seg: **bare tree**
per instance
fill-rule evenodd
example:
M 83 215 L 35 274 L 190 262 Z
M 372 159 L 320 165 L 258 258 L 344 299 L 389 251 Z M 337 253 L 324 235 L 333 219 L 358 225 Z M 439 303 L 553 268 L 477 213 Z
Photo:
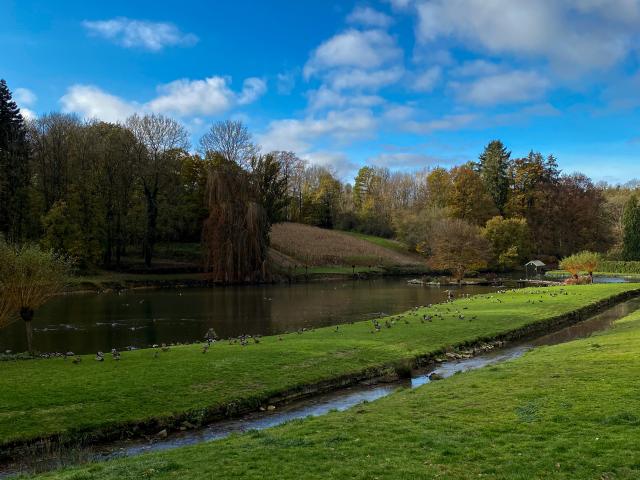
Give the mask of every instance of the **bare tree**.
M 158 196 L 159 191 L 171 176 L 176 173 L 177 157 L 180 152 L 189 148 L 188 133 L 176 120 L 160 115 L 146 115 L 141 117 L 136 114 L 127 119 L 126 125 L 133 134 L 137 141 L 135 152 L 139 179 L 142 185 L 147 205 L 147 220 L 143 242 L 143 254 L 146 265 L 150 266 L 153 255 L 153 249 L 156 239 L 157 232 Z
M 214 123 L 206 134 L 204 134 L 200 141 L 201 150 L 204 155 L 216 153 L 220 155 L 226 160 L 233 162 L 245 169 L 249 167 L 250 159 L 257 153 L 258 147 L 252 142 L 252 137 L 247 128 L 241 121 L 236 121 L 227 120 Z

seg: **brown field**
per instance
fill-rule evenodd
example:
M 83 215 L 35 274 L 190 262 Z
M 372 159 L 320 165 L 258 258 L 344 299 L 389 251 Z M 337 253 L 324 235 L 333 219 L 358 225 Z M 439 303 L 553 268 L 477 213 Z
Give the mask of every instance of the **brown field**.
M 273 225 L 271 236 L 271 247 L 277 252 L 305 265 L 312 266 L 406 266 L 423 264 L 419 257 L 411 255 L 408 251 L 406 254 L 376 245 L 370 242 L 339 231 L 328 230 L 306 225 L 291 223 L 281 223 Z

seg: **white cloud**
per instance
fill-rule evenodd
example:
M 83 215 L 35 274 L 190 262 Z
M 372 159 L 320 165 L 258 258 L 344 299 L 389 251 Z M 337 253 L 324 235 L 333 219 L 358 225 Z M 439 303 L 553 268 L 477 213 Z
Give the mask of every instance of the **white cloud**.
M 436 131 L 457 130 L 470 126 L 475 121 L 479 118 L 479 114 L 469 113 L 465 113 L 461 114 L 456 114 L 446 115 L 440 118 L 425 121 L 411 120 L 405 122 L 404 124 L 400 125 L 404 130 L 414 133 L 421 134 L 428 134 Z
M 496 74 L 504 70 L 504 67 L 495 63 L 482 59 L 476 59 L 478 60 L 467 61 L 456 67 L 451 69 L 451 73 L 456 76 L 465 77 L 486 76 Z
M 124 47 L 131 48 L 140 48 L 152 51 L 159 51 L 168 46 L 192 46 L 199 40 L 195 35 L 181 32 L 179 28 L 172 23 L 164 22 L 155 22 L 118 17 L 113 19 L 97 21 L 83 21 L 82 25 L 90 34 L 104 38 Z
M 479 50 L 495 54 L 511 54 L 516 56 L 537 57 L 549 60 L 560 72 L 573 73 L 598 68 L 607 68 L 623 60 L 633 47 L 640 24 L 640 3 L 636 0 L 567 0 L 561 1 L 539 0 L 430 0 L 417 3 L 418 21 L 417 33 L 421 42 L 432 42 L 445 38 L 452 38 L 464 44 L 473 50 Z
M 158 87 L 159 96 L 147 104 L 148 109 L 154 112 L 172 114 L 183 116 L 192 114 L 203 115 L 217 114 L 230 109 L 234 99 L 234 94 L 229 87 L 226 78 L 217 76 L 199 80 L 191 80 L 185 79 L 177 80 L 165 85 Z
M 22 107 L 20 109 L 21 116 L 22 114 L 23 119 L 28 120 L 32 120 L 36 118 L 37 116 L 35 112 L 28 108 Z
M 479 106 L 489 106 L 504 103 L 512 103 L 527 102 L 542 97 L 550 86 L 550 81 L 533 71 L 521 71 L 517 70 L 478 78 L 468 83 L 451 82 L 451 85 L 460 100 Z
M 243 88 L 237 100 L 239 105 L 244 105 L 252 103 L 265 94 L 267 90 L 267 86 L 265 81 L 259 78 L 255 77 L 251 77 L 244 80 L 243 84 Z
M 281 73 L 277 74 L 277 90 L 279 94 L 284 95 L 289 95 L 293 90 L 295 86 L 296 82 L 296 72 L 292 71 Z
M 301 154 L 307 152 L 312 148 L 313 142 L 321 138 L 328 138 L 340 143 L 371 136 L 375 130 L 377 123 L 371 111 L 367 109 L 350 108 L 345 110 L 332 110 L 322 117 L 311 116 L 301 119 L 288 119 L 272 121 L 265 132 L 259 136 L 259 142 L 266 151 L 277 150 L 292 150 Z
M 384 113 L 384 118 L 392 122 L 396 122 L 405 121 L 413 117 L 416 112 L 414 108 L 406 105 L 390 105 Z
M 396 66 L 386 69 L 382 69 L 369 71 L 361 69 L 341 69 L 332 71 L 326 75 L 325 80 L 333 88 L 337 90 L 351 89 L 355 88 L 364 89 L 378 89 L 385 86 L 393 84 L 402 78 L 405 70 L 401 67 Z
M 148 112 L 170 114 L 184 117 L 194 115 L 215 115 L 225 112 L 238 105 L 245 105 L 258 99 L 266 90 L 266 84 L 260 79 L 251 77 L 245 80 L 241 91 L 237 93 L 230 88 L 230 78 L 215 76 L 200 80 L 181 79 L 158 87 L 158 96 L 145 103 L 131 102 L 103 91 L 97 87 L 88 85 L 75 85 L 69 88 L 67 92 L 61 99 L 63 111 L 77 113 L 86 118 L 97 118 L 108 121 L 119 121 L 136 112 Z
M 418 168 L 422 168 L 435 165 L 439 165 L 443 163 L 443 159 L 422 153 L 408 152 L 383 152 L 368 159 L 366 164 L 388 168 L 394 170 L 414 170 Z
M 63 111 L 67 113 L 76 113 L 80 114 L 86 118 L 98 118 L 102 120 L 113 122 L 123 120 L 137 111 L 136 105 L 128 102 L 116 96 L 107 93 L 94 86 L 82 85 L 74 85 L 68 89 L 66 94 L 60 100 Z
M 335 173 L 340 178 L 344 181 L 353 179 L 355 173 L 359 167 L 355 162 L 351 161 L 345 153 L 342 152 L 318 150 L 320 151 L 312 151 L 304 153 L 301 158 L 312 164 L 324 167 Z
M 371 107 L 383 104 L 386 101 L 381 97 L 377 95 L 353 94 L 344 94 L 331 89 L 323 84 L 319 89 L 309 91 L 307 95 L 309 99 L 309 110 L 314 111 L 321 110 L 326 108 L 365 107 Z
M 26 88 L 16 88 L 13 93 L 13 98 L 18 104 L 18 106 L 24 105 L 25 106 L 32 106 L 36 103 L 37 97 L 34 92 Z
M 431 92 L 436 86 L 441 79 L 442 75 L 442 71 L 441 67 L 437 66 L 432 66 L 424 71 L 415 75 L 413 80 L 413 84 L 412 86 L 415 91 L 422 92 Z
M 536 117 L 553 117 L 561 115 L 561 112 L 554 106 L 548 103 L 541 103 L 524 107 L 516 111 L 498 114 L 486 119 L 485 126 L 500 126 L 507 125 L 512 126 L 518 124 L 525 124 L 533 118 Z
M 378 27 L 382 28 L 387 27 L 393 22 L 391 17 L 368 6 L 361 6 L 356 8 L 347 16 L 347 21 L 350 23 L 363 25 L 369 27 Z
M 35 112 L 27 107 L 31 107 L 37 102 L 37 97 L 34 92 L 26 88 L 21 88 L 19 87 L 14 90 L 12 94 L 13 99 L 17 104 L 24 119 L 30 120 L 36 118 Z
M 304 68 L 304 74 L 307 78 L 321 71 L 334 68 L 346 68 L 371 69 L 380 67 L 386 63 L 402 58 L 402 52 L 397 46 L 394 38 L 382 30 L 369 30 L 363 31 L 350 29 L 332 37 L 315 49 Z
M 404 10 L 408 8 L 413 5 L 414 0 L 387 0 L 388 3 L 392 5 L 392 7 L 396 10 Z

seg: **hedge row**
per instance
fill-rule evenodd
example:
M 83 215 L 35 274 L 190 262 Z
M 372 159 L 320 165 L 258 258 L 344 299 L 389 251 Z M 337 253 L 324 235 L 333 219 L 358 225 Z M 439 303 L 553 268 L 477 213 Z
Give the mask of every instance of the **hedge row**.
M 598 267 L 598 271 L 603 272 L 609 273 L 632 274 L 640 274 L 640 261 L 602 261 Z

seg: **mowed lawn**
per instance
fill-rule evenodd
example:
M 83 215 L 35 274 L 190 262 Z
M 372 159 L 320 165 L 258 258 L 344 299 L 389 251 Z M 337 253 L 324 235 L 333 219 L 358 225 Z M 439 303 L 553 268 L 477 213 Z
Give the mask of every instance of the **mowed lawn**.
M 96 362 L 92 356 L 83 356 L 80 365 L 61 359 L 6 362 L 0 363 L 0 445 L 61 433 L 73 436 L 82 432 L 93 432 L 127 423 L 163 418 L 188 411 L 197 416 L 207 408 L 232 404 L 259 405 L 275 393 L 383 365 L 388 365 L 442 350 L 453 345 L 490 338 L 528 324 L 552 318 L 638 287 L 632 284 L 600 285 L 528 289 L 461 299 L 453 303 L 421 308 L 380 321 L 382 328 L 376 333 L 371 321 L 286 335 L 262 338 L 259 344 L 250 343 L 247 347 L 220 341 L 205 354 L 199 345 L 172 347 L 168 353 L 150 349 L 123 353 L 119 363 L 108 356 L 104 362 Z M 431 322 L 422 320 L 425 314 L 436 315 Z
M 582 340 L 535 350 L 516 360 L 459 375 L 412 390 L 404 390 L 381 400 L 322 417 L 297 421 L 276 428 L 233 436 L 228 439 L 170 451 L 86 466 L 42 476 L 50 480 L 115 480 L 141 478 L 168 479 L 329 479 L 470 479 L 640 479 L 640 311 L 616 323 L 613 330 Z

